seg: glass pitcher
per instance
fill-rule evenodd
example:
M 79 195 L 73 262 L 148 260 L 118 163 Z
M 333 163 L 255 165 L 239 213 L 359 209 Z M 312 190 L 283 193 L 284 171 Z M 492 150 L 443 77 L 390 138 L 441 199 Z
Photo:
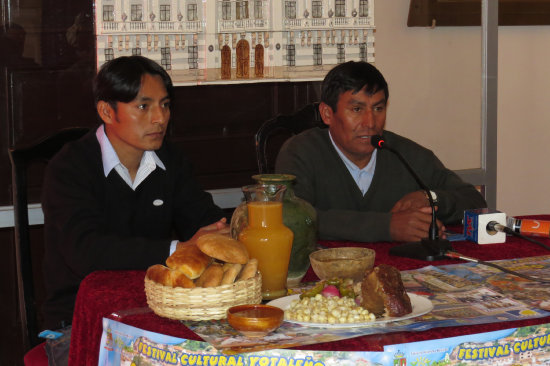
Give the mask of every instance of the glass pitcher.
M 242 187 L 247 204 L 248 216 L 248 225 L 239 233 L 239 239 L 247 247 L 250 257 L 258 259 L 258 268 L 262 275 L 262 299 L 269 300 L 278 298 L 287 295 L 286 282 L 293 240 L 293 232 L 283 224 L 282 209 L 282 200 L 286 187 L 282 185 L 260 184 Z
M 298 286 L 305 275 L 310 265 L 309 255 L 316 250 L 317 242 L 317 215 L 313 206 L 306 201 L 296 196 L 294 192 L 294 187 L 295 176 L 288 174 L 259 174 L 251 176 L 259 184 L 268 184 L 283 185 L 286 187 L 283 197 L 283 224 L 292 230 L 294 235 L 293 243 L 287 278 L 287 287 L 292 288 Z M 231 235 L 234 239 L 238 239 L 240 233 L 247 224 L 248 220 L 247 207 L 246 202 L 242 202 L 234 211 L 232 216 L 230 225 Z

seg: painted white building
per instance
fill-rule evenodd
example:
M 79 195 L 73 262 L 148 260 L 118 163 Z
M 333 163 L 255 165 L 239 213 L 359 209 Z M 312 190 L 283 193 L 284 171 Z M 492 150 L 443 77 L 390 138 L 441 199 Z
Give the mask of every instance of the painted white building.
M 257 82 L 285 80 L 320 80 L 336 64 L 351 60 L 374 62 L 374 0 L 95 0 L 96 18 L 97 60 L 99 67 L 107 60 L 120 56 L 138 54 L 148 57 L 162 64 L 169 71 L 176 85 L 189 85 L 206 83 Z

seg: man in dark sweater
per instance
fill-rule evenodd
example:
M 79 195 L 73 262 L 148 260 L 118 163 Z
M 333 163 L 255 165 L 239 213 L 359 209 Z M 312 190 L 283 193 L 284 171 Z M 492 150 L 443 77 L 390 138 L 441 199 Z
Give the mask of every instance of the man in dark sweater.
M 94 84 L 96 108 L 103 124 L 77 141 L 66 145 L 50 162 L 46 172 L 42 202 L 45 218 L 45 246 L 44 275 L 47 297 L 43 308 L 46 328 L 58 329 L 71 324 L 75 299 L 81 279 L 95 270 L 114 270 L 145 269 L 154 264 L 163 263 L 170 254 L 186 241 L 194 240 L 203 233 L 215 231 L 228 232 L 224 212 L 214 204 L 211 195 L 203 191 L 192 177 L 190 163 L 178 150 L 165 141 L 165 135 L 170 116 L 170 101 L 173 95 L 173 87 L 169 76 L 161 66 L 143 56 L 117 58 L 105 64 L 99 71 Z
M 296 175 L 295 194 L 309 202 L 317 209 L 319 225 L 319 237 L 323 239 L 365 241 L 416 241 L 427 237 L 431 221 L 431 211 L 427 194 L 417 183 L 396 155 L 387 150 L 376 150 L 371 144 L 371 136 L 382 135 L 387 143 L 402 154 L 428 187 L 437 207 L 438 228 L 442 237 L 445 223 L 459 222 L 462 218 L 464 210 L 487 206 L 484 198 L 472 185 L 464 182 L 454 173 L 445 167 L 431 151 L 403 137 L 385 130 L 386 110 L 389 94 L 387 83 L 381 73 L 370 63 L 350 61 L 337 66 L 328 73 L 323 82 L 321 100 L 319 107 L 320 114 L 328 129 L 313 128 L 287 140 L 277 156 L 276 172 Z

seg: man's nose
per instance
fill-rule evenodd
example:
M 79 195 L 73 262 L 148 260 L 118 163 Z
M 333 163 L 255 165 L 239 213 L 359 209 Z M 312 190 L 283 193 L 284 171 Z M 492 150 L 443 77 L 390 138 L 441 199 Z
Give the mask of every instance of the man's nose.
M 366 109 L 362 116 L 361 123 L 361 125 L 364 127 L 369 128 L 371 129 L 375 127 L 375 121 L 374 114 L 372 110 Z
M 160 106 L 159 106 L 152 108 L 151 122 L 154 123 L 158 123 L 162 124 L 167 122 L 168 118 L 168 114 L 166 110 Z

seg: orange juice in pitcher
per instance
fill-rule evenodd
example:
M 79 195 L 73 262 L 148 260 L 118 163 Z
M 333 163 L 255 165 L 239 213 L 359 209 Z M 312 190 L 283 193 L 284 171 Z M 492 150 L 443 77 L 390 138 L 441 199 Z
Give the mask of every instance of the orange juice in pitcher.
M 287 295 L 286 281 L 293 239 L 293 232 L 283 224 L 282 213 L 282 197 L 285 187 L 280 185 L 255 185 L 243 187 L 243 191 L 247 200 L 248 218 L 248 224 L 239 235 L 239 240 L 244 243 L 248 250 L 250 257 L 258 259 L 258 268 L 262 275 L 262 298 L 266 300 L 278 298 Z

